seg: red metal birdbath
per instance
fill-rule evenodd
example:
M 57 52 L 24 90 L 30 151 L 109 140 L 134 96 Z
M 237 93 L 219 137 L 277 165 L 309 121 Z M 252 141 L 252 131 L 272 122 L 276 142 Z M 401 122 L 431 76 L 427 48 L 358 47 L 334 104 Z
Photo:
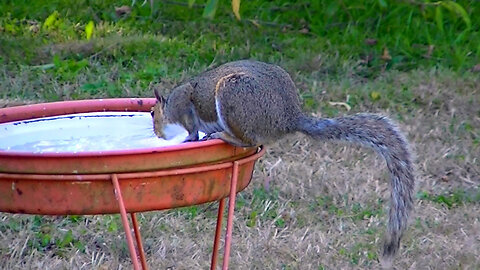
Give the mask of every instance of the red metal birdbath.
M 167 209 L 210 202 L 219 200 L 219 206 L 211 265 L 211 269 L 215 269 L 217 261 L 225 198 L 230 197 L 225 240 L 223 270 L 228 268 L 236 193 L 246 188 L 251 179 L 255 161 L 266 152 L 263 148 L 244 148 L 234 147 L 219 140 L 209 140 L 162 147 L 121 150 L 81 152 L 44 153 L 9 151 L 0 150 L 0 212 L 49 215 L 88 215 L 120 213 L 134 269 L 147 269 L 146 261 L 135 212 Z M 156 99 L 148 98 L 133 98 L 131 99 L 114 99 L 71 101 L 29 105 L 0 109 L 0 123 L 4 123 L 43 117 L 80 113 L 109 111 L 124 112 L 149 112 Z M 136 249 L 131 232 L 127 214 L 130 213 L 136 242 Z

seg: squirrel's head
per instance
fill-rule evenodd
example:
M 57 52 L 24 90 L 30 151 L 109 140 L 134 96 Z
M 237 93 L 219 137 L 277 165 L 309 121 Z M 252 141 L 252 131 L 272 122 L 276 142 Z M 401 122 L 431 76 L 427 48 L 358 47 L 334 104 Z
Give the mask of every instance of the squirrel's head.
M 166 102 L 165 98 L 158 93 L 157 89 L 154 89 L 155 96 L 157 100 L 156 104 L 152 107 L 151 112 L 151 113 L 153 120 L 153 124 L 154 132 L 158 137 L 166 139 L 166 136 L 164 132 L 164 129 L 167 123 L 167 120 L 164 113 L 164 110 Z

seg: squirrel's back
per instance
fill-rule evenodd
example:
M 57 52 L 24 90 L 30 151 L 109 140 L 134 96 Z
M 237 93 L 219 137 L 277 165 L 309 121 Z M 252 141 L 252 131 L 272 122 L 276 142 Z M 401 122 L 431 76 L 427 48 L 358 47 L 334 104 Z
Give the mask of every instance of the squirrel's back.
M 296 128 L 296 119 L 302 114 L 296 88 L 289 74 L 279 66 L 251 60 L 242 60 L 228 63 L 207 71 L 187 81 L 194 87 L 192 101 L 196 108 L 198 116 L 204 121 L 213 121 L 220 120 L 227 130 L 246 143 L 254 145 L 267 143 L 277 139 L 288 133 L 294 132 Z

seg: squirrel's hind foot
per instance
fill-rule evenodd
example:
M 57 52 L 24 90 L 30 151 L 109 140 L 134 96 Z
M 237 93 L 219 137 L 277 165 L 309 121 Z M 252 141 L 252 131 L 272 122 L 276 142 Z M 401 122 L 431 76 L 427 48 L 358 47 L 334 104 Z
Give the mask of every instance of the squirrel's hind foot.
M 247 144 L 242 141 L 239 139 L 231 135 L 224 131 L 220 132 L 216 132 L 208 135 L 209 138 L 207 139 L 220 139 L 225 142 L 234 146 L 241 147 L 253 147 L 256 145 Z

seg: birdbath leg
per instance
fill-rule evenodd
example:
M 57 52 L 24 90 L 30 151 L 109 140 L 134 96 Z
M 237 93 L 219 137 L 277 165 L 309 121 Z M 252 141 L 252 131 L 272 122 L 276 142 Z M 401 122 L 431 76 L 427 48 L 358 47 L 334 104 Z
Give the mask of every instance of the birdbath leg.
M 228 268 L 229 260 L 232 235 L 234 211 L 236 196 L 237 184 L 239 168 L 239 161 L 234 161 L 233 164 L 232 178 L 231 182 L 229 200 L 229 204 L 227 222 L 227 227 L 225 239 L 225 246 L 222 270 L 227 270 Z
M 211 261 L 211 265 L 210 270 L 215 270 L 216 268 L 217 261 L 218 257 L 218 252 L 220 241 L 221 235 L 223 214 L 225 202 L 225 198 L 222 198 L 219 202 L 219 203 L 216 228 L 214 241 L 213 252 Z
M 131 259 L 132 261 L 134 270 L 140 270 L 140 266 L 138 262 L 137 256 L 133 240 L 131 233 L 130 227 L 127 216 L 126 210 L 120 188 L 117 175 L 116 174 L 112 174 L 111 176 L 113 185 L 114 185 L 114 189 L 115 197 L 118 202 L 120 210 L 120 213 L 125 232 L 126 237 Z
M 138 252 L 139 252 L 140 260 L 142 265 L 142 269 L 147 270 L 148 268 L 146 261 L 146 259 L 143 246 L 140 232 L 137 219 L 135 213 L 131 213 L 132 225 L 133 226 L 136 240 Z

